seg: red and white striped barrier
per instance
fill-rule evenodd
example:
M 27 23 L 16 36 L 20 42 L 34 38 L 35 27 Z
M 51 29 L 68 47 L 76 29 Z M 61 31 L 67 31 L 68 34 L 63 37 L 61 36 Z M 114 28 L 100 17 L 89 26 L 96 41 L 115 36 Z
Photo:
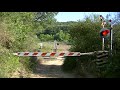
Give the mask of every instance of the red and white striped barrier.
M 38 56 L 47 57 L 50 56 L 48 57 L 53 56 L 58 56 L 56 57 L 61 56 L 76 56 L 89 55 L 93 55 L 97 52 L 99 53 L 100 52 L 107 52 L 109 51 L 93 51 L 95 52 L 82 53 L 78 52 L 74 52 L 62 53 L 58 53 L 54 52 L 50 53 L 38 52 L 23 52 L 13 53 L 13 55 L 20 56 Z
M 40 56 L 44 57 L 48 56 L 52 57 L 50 56 L 80 56 L 80 52 L 76 52 L 62 53 L 58 53 L 54 52 L 50 53 L 36 52 L 19 52 L 17 53 L 13 53 L 14 55 L 19 56 Z

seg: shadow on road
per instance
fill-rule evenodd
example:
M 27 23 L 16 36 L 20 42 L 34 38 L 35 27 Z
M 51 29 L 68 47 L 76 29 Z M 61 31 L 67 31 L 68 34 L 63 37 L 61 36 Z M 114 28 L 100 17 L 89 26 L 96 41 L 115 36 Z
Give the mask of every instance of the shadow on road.
M 37 78 L 79 78 L 75 75 L 70 73 L 66 73 L 62 71 L 62 67 L 61 69 L 62 64 L 60 65 L 61 64 L 55 65 L 57 64 L 53 62 L 57 62 L 55 60 L 51 62 L 51 65 L 46 65 L 46 63 L 50 61 L 45 61 L 47 62 L 45 63 L 40 63 L 38 64 L 35 72 L 33 73 L 40 76 Z

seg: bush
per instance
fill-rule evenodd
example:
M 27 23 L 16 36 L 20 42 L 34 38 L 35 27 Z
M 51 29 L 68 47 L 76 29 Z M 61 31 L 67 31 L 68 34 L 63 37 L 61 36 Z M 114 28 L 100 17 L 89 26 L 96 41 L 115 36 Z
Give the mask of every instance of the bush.
M 7 29 L 7 27 L 5 23 L 0 23 L 0 45 L 3 45 L 1 46 L 8 48 L 6 49 L 10 49 L 12 46 L 12 42 L 14 41 L 14 37 L 13 37 L 12 33 L 10 33 Z
M 72 27 L 71 26 L 71 30 L 70 33 L 72 42 L 72 46 L 71 50 L 73 51 L 88 52 L 89 52 L 97 50 L 101 50 L 102 43 L 101 43 L 102 41 L 99 36 L 100 27 L 98 22 L 98 24 L 91 22 L 90 23 L 84 22 L 79 22 L 79 23 L 75 25 Z
M 76 67 L 77 63 L 77 57 L 71 57 L 73 58 L 69 57 L 65 57 L 64 64 L 62 66 L 62 70 L 65 71 L 69 72 L 73 71 Z
M 0 61 L 0 77 L 2 78 L 11 77 L 12 76 L 14 72 L 18 71 L 20 69 L 21 65 L 19 62 L 19 57 L 13 56 L 12 53 L 11 54 L 8 50 L 4 49 L 3 50 L 3 46 L 2 49 L 0 49 L 0 52 L 2 50 L 4 52 L 1 52 L 2 56 L 1 54 Z
M 101 29 L 101 23 L 97 21 L 92 21 L 92 20 L 88 18 L 87 17 L 85 21 L 81 21 L 76 24 L 71 25 L 70 31 L 70 35 L 71 43 L 72 45 L 70 50 L 74 52 L 79 52 L 83 53 L 90 52 L 98 51 L 102 49 L 102 39 L 100 37 L 99 33 Z M 88 72 L 92 73 L 96 75 L 98 74 L 99 75 L 100 73 L 98 69 L 96 67 L 96 63 L 95 65 L 94 60 L 97 58 L 94 56 L 81 56 L 78 58 L 76 58 L 76 60 L 78 59 L 79 61 L 78 60 L 76 65 L 73 65 L 73 66 L 75 66 L 70 69 L 74 68 L 77 73 L 79 74 L 83 73 L 81 74 L 86 74 L 84 73 Z M 73 64 L 72 63 L 74 64 L 74 62 L 70 61 L 70 60 L 68 61 L 67 62 L 68 57 L 67 60 L 66 58 L 67 63 L 65 61 L 64 64 L 64 65 L 68 65 L 66 64 L 68 63 L 71 63 L 71 65 Z M 105 49 L 108 50 L 107 43 L 109 42 L 105 42 L 105 47 L 106 45 Z M 71 57 L 71 59 L 72 61 L 73 57 Z
M 84 55 L 86 56 L 80 56 L 78 61 L 76 71 L 78 74 L 82 74 L 83 75 L 87 73 L 85 72 L 93 73 L 94 72 L 95 74 L 95 64 L 94 59 L 95 61 L 95 56 L 93 55 L 89 55 L 91 56 Z
M 24 69 L 25 67 L 25 70 L 29 73 L 30 72 L 34 72 L 36 70 L 37 60 L 37 56 L 36 58 L 32 57 L 20 57 L 20 61 L 23 66 Z
M 83 76 L 87 73 L 90 72 L 88 73 L 92 73 L 97 76 L 96 72 L 97 74 L 97 72 L 94 60 L 95 60 L 95 56 L 79 56 L 81 57 L 76 56 L 74 57 L 66 57 L 63 65 L 62 66 L 62 70 L 68 72 L 75 72 L 75 73 L 80 75 Z
M 3 22 L 1 23 L 0 24 L 0 56 L 1 54 L 0 61 L 0 77 L 12 77 L 13 74 L 18 71 L 18 72 L 20 71 L 20 73 L 22 68 L 23 72 L 25 68 L 27 71 L 31 71 L 36 67 L 36 63 L 32 62 L 32 64 L 30 61 L 28 56 L 28 58 L 26 57 L 20 57 L 20 58 L 16 56 L 15 57 L 12 53 L 18 52 L 31 51 L 31 53 L 34 49 L 38 49 L 39 48 L 38 44 L 39 40 L 40 39 L 36 38 L 34 34 L 30 32 L 24 33 L 24 30 L 20 29 L 21 30 L 18 34 L 18 28 L 14 26 L 15 25 L 11 26 L 13 28 L 8 28 L 9 25 L 14 23 L 6 24 Z M 19 62 L 19 60 L 22 58 L 25 63 L 24 64 Z M 17 78 L 18 76 L 19 78 L 19 72 L 18 74 Z M 15 29 L 17 28 L 17 30 Z M 26 62 L 27 61 L 29 62 Z
M 39 40 L 40 39 L 42 41 L 49 41 L 54 40 L 54 37 L 53 36 L 48 34 L 44 35 L 45 34 L 40 34 Z
M 105 76 L 103 77 L 110 78 L 119 78 L 120 76 L 120 59 L 119 61 L 120 56 L 119 56 L 120 52 L 118 52 L 119 54 L 114 54 L 113 57 L 110 58 L 109 63 L 106 69 L 105 70 L 103 75 Z

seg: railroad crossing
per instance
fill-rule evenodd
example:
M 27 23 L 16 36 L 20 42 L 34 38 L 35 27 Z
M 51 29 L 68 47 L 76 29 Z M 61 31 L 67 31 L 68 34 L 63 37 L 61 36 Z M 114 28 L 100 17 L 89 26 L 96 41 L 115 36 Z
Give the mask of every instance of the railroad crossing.
M 103 64 L 107 63 L 106 57 L 107 59 L 109 55 L 109 51 L 110 53 L 111 57 L 112 55 L 112 46 L 113 48 L 112 43 L 112 37 L 113 39 L 112 31 L 113 25 L 112 27 L 111 20 L 109 20 L 110 25 L 110 29 L 105 28 L 106 23 L 103 17 L 101 16 L 103 15 L 100 15 L 100 19 L 102 23 L 101 26 L 102 24 L 102 29 L 100 31 L 100 36 L 102 40 L 102 51 L 97 51 L 85 53 L 75 52 L 69 52 L 65 53 L 63 52 L 59 53 L 55 51 L 57 51 L 57 43 L 58 42 L 54 41 L 54 52 L 49 53 L 45 52 L 21 52 L 13 53 L 13 55 L 20 56 L 34 56 L 38 57 L 36 56 L 43 57 L 58 57 L 73 56 L 71 57 L 75 56 L 90 55 L 96 55 L 97 59 L 96 60 L 96 64 L 99 66 Z M 105 41 L 106 37 L 109 41 L 110 39 L 110 50 L 108 51 L 105 51 Z

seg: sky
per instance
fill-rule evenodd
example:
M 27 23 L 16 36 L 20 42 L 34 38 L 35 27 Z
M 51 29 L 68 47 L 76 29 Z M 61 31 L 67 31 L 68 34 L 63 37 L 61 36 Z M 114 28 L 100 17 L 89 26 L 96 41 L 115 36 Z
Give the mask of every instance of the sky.
M 88 16 L 91 14 L 98 14 L 104 16 L 102 17 L 106 17 L 106 15 L 110 13 L 115 13 L 113 12 L 59 12 L 57 16 L 54 17 L 56 18 L 58 22 L 63 22 L 72 21 L 76 21 L 84 19 L 85 15 L 89 15 Z

